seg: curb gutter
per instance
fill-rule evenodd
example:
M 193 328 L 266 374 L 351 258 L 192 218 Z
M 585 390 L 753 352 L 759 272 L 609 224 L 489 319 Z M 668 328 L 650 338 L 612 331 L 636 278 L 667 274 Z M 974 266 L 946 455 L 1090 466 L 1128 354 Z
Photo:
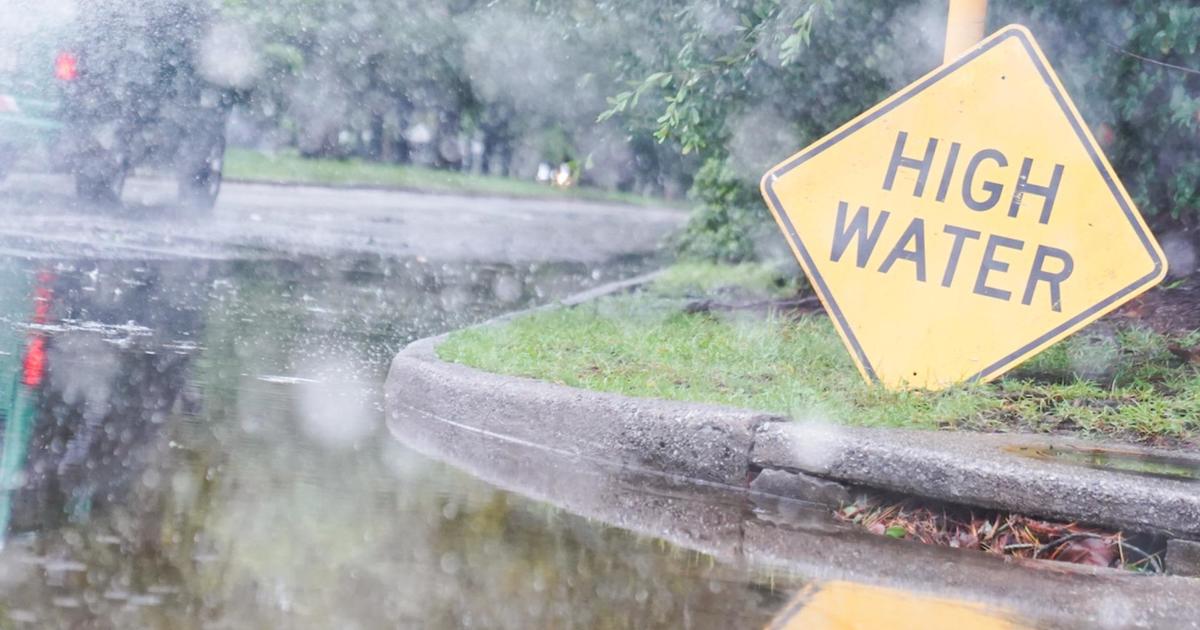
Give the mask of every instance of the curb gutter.
M 752 464 L 766 469 L 781 468 L 849 483 L 934 498 L 938 500 L 1139 531 L 1156 530 L 1177 536 L 1200 537 L 1200 480 L 1174 479 L 1084 466 L 1024 455 L 1029 452 L 1062 451 L 1088 452 L 1102 445 L 1080 440 L 1021 434 L 988 434 L 858 428 L 787 423 L 760 428 L 751 457 Z M 1161 455 L 1160 451 L 1113 445 L 1111 451 L 1147 456 Z M 1171 453 L 1172 459 L 1191 460 L 1200 468 L 1200 458 Z
M 654 474 L 585 457 L 563 456 L 544 447 L 484 433 L 458 423 L 432 422 L 427 415 L 401 412 L 387 422 L 392 435 L 400 443 L 428 457 L 449 464 L 502 489 L 602 523 L 703 553 L 745 571 L 777 570 L 805 581 L 845 580 L 975 602 L 1040 627 L 1131 628 L 1200 628 L 1200 579 L 1171 576 L 1148 577 L 1134 573 L 1047 561 L 1006 558 L 978 551 L 950 549 L 874 535 L 834 519 L 831 511 L 823 506 L 685 479 L 676 475 Z

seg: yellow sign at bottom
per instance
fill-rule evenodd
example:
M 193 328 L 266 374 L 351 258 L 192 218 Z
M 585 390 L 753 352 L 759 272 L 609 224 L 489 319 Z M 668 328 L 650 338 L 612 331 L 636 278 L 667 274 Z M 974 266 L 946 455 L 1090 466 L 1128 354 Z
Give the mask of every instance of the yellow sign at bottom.
M 884 588 L 866 586 L 847 582 L 833 582 L 813 591 L 801 592 L 773 621 L 766 630 L 875 630 L 881 628 L 892 630 L 1019 630 L 1022 626 L 1000 614 L 978 605 L 950 600 L 919 596 Z
M 1160 282 L 1167 272 L 1163 253 L 1028 29 L 1015 25 L 1002 29 L 953 62 L 940 67 L 769 171 L 762 180 L 762 194 L 864 377 L 891 387 L 937 388 L 964 381 L 993 379 Z

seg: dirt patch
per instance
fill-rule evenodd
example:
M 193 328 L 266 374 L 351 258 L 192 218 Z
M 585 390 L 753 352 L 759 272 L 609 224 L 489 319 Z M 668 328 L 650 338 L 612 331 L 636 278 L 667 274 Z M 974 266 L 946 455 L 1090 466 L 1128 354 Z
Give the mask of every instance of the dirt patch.
M 1200 272 L 1152 289 L 1131 301 L 1106 317 L 1107 321 L 1121 325 L 1141 325 L 1166 336 L 1181 336 L 1200 330 Z M 719 296 L 690 301 L 684 309 L 687 313 L 700 313 L 741 311 L 763 315 L 804 315 L 824 312 L 821 303 L 811 291 L 804 291 L 792 297 L 770 298 L 734 287 L 727 287 L 717 292 Z M 1200 348 L 1196 353 L 1197 362 L 1200 362 Z
M 1146 292 L 1128 303 L 1109 316 L 1110 319 L 1142 325 L 1162 334 L 1170 336 L 1184 335 L 1200 329 L 1200 275 L 1194 274 L 1183 279 L 1163 285 Z

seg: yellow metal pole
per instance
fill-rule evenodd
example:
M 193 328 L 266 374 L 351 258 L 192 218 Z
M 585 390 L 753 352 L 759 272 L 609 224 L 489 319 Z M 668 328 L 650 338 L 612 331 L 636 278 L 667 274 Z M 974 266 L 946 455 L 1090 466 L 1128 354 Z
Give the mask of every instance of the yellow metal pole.
M 988 0 L 949 0 L 946 35 L 944 53 L 944 64 L 949 62 L 984 38 L 987 14 Z

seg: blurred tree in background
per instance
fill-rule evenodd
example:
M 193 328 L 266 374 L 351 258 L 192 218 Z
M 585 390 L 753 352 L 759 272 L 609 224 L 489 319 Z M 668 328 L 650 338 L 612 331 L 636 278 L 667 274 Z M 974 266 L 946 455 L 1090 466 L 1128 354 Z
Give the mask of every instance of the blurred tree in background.
M 1192 0 L 1133 0 L 1080 3 L 1031 0 L 1004 0 L 994 3 L 993 27 L 1019 20 L 1032 28 L 1125 184 L 1143 212 L 1156 218 L 1161 226 L 1168 217 L 1194 227 L 1200 219 L 1200 4 Z
M 757 192 L 758 179 L 766 169 L 936 65 L 940 58 L 938 19 L 944 20 L 944 2 L 901 0 L 887 2 L 736 0 L 682 3 L 675 15 L 677 53 L 626 91 L 613 96 L 605 116 L 628 116 L 639 125 L 652 120 L 650 131 L 661 141 L 675 142 L 683 152 L 700 154 L 704 165 L 691 194 L 699 206 L 677 244 L 684 256 L 731 261 L 755 258 L 765 241 L 778 241 L 775 228 Z
M 756 191 L 758 177 L 771 166 L 940 64 L 946 1 L 908 0 L 873 2 L 842 0 L 734 0 L 683 3 L 673 19 L 675 52 L 664 65 L 644 69 L 640 80 L 611 98 L 607 115 L 627 119 L 633 129 L 648 129 L 660 140 L 677 142 L 683 152 L 702 154 L 705 163 L 692 194 L 700 206 L 678 244 L 684 256 L 724 260 L 750 259 L 762 254 L 761 237 L 778 240 Z M 1174 223 L 1194 228 L 1200 218 L 1200 40 L 1200 9 L 1193 0 L 1075 2 L 1067 0 L 992 0 L 991 29 L 1017 21 L 1032 28 L 1138 204 L 1160 229 Z
M 240 110 L 277 146 L 294 146 L 304 155 L 369 159 L 531 177 L 539 163 L 571 163 L 583 183 L 644 193 L 671 194 L 690 188 L 698 210 L 676 245 L 685 256 L 734 261 L 758 257 L 781 244 L 756 190 L 758 177 L 769 167 L 940 64 L 947 0 L 662 0 L 450 0 L 434 3 L 417 0 L 223 0 L 229 17 L 254 40 L 259 70 Z M 1138 203 L 1158 226 L 1194 226 L 1200 212 L 1200 7 L 1192 0 L 1049 0 L 991 0 L 991 29 L 1016 21 L 1031 27 Z
M 669 193 L 688 179 L 683 157 L 649 137 L 633 138 L 619 123 L 597 124 L 596 118 L 605 108 L 605 97 L 619 89 L 614 73 L 615 59 L 638 43 L 654 41 L 663 24 L 641 22 L 607 4 L 580 0 L 572 2 L 451 0 L 435 3 L 418 0 L 224 0 L 226 19 L 246 30 L 259 54 L 257 81 L 244 95 L 241 113 L 269 136 L 263 143 L 293 147 L 310 157 L 355 157 L 532 178 L 540 162 L 573 164 L 585 183 L 651 194 Z

